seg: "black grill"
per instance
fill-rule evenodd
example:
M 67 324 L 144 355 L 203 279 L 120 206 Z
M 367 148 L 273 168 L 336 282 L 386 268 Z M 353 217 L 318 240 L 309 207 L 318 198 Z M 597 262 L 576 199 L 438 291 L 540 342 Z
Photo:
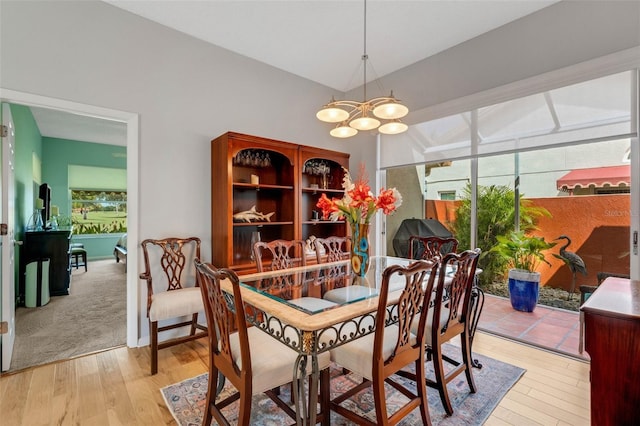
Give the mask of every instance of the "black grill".
M 427 236 L 450 237 L 454 235 L 441 223 L 434 219 L 404 219 L 394 237 L 393 242 L 393 248 L 397 257 L 408 257 L 408 243 L 409 237 L 413 235 L 426 237 Z

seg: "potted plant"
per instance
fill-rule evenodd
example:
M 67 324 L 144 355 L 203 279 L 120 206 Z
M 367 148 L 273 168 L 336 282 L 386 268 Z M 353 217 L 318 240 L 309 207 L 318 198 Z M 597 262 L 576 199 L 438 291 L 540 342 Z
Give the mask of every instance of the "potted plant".
M 498 243 L 490 250 L 504 260 L 509 268 L 508 276 L 510 300 L 513 308 L 520 311 L 532 312 L 537 304 L 539 291 L 540 275 L 536 270 L 541 263 L 551 264 L 546 260 L 544 251 L 555 246 L 555 242 L 547 242 L 541 237 L 527 235 L 522 231 L 512 231 L 508 236 L 496 236 Z

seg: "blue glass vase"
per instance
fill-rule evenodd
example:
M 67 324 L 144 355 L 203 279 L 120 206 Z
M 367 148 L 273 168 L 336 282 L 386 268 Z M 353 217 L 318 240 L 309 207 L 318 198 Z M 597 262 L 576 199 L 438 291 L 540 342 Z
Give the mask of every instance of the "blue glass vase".
M 368 271 L 370 262 L 369 249 L 369 241 L 368 237 L 369 229 L 369 224 L 351 224 L 352 237 L 351 252 L 351 264 L 353 273 L 358 276 L 364 277 Z

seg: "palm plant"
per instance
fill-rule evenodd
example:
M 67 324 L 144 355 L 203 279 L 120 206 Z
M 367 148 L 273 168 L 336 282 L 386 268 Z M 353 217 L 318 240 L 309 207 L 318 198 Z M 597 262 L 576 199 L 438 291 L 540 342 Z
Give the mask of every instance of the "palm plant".
M 517 232 L 513 231 L 506 236 L 502 235 L 496 236 L 497 244 L 491 248 L 490 252 L 496 253 L 506 264 L 510 268 L 524 270 L 528 272 L 535 272 L 541 263 L 545 263 L 551 266 L 551 263 L 546 260 L 544 251 L 555 246 L 556 242 L 547 242 L 541 237 L 526 235 L 524 231 Z
M 488 284 L 497 279 L 503 279 L 506 267 L 506 261 L 490 249 L 496 245 L 498 235 L 507 235 L 515 229 L 515 213 L 514 204 L 515 194 L 514 190 L 506 186 L 494 185 L 487 186 L 477 185 L 477 216 L 478 236 L 476 246 L 482 249 L 482 254 L 477 266 L 484 271 L 480 276 L 480 284 Z M 449 224 L 452 231 L 459 242 L 459 250 L 471 249 L 471 185 L 467 184 L 463 192 L 463 196 L 457 209 L 454 222 Z M 543 216 L 551 216 L 546 208 L 534 206 L 531 200 L 525 199 L 520 195 L 520 229 L 526 233 L 535 230 L 537 219 Z

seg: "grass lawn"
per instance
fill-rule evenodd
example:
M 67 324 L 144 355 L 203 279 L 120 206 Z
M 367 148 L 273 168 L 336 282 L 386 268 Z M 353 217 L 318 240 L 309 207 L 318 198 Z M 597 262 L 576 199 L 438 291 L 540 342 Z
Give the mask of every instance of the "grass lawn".
M 84 215 L 78 212 L 73 212 L 72 216 L 74 224 L 85 225 L 110 226 L 117 223 L 117 227 L 126 227 L 127 217 L 126 212 L 104 211 L 89 211 Z

